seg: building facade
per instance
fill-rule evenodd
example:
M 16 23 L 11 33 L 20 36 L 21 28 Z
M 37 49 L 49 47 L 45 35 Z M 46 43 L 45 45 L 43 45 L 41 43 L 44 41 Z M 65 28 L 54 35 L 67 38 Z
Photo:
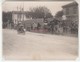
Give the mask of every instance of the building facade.
M 31 19 L 29 16 L 26 16 L 27 12 L 23 11 L 22 12 L 20 11 L 13 11 L 12 14 L 12 20 L 14 24 L 14 27 L 16 30 L 15 26 L 16 27 L 19 22 L 25 23 L 23 22 Z
M 75 22 L 78 22 L 79 18 L 78 17 L 78 3 L 76 2 L 72 2 L 72 3 L 62 6 L 63 10 L 63 13 L 67 20 Z
M 26 17 L 26 12 L 14 11 L 12 13 L 12 19 L 15 25 L 16 24 L 19 22 L 21 22 L 31 19 L 28 17 Z

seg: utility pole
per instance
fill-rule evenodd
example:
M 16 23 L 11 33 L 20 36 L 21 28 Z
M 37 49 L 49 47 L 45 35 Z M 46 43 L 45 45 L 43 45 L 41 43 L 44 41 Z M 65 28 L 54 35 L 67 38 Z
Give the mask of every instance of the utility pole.
M 25 28 L 24 17 L 25 14 L 24 9 L 24 1 L 23 3 L 22 14 L 23 20 L 22 18 L 24 26 Z
M 19 18 L 18 20 L 19 14 L 17 13 L 17 22 L 19 22 Z M 17 11 L 18 13 L 18 5 L 17 7 Z
M 20 22 L 22 22 L 21 17 L 22 19 L 22 9 L 20 5 Z
M 23 22 L 24 20 L 24 13 L 25 15 L 24 10 L 24 1 L 23 3 L 23 9 L 22 7 L 23 15 Z

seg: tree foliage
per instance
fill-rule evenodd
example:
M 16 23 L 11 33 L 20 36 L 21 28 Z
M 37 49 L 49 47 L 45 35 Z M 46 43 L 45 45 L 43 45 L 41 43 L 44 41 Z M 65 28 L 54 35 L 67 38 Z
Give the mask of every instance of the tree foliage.
M 12 12 L 3 12 L 2 15 L 3 19 L 2 17 L 3 21 L 4 22 L 8 22 L 9 19 L 9 22 L 12 22 Z
M 53 17 L 49 9 L 45 7 L 33 7 L 35 8 L 30 8 L 30 16 L 33 18 L 44 18 L 44 17 L 48 18 Z
M 63 11 L 58 11 L 55 16 L 56 17 L 62 17 L 63 15 Z

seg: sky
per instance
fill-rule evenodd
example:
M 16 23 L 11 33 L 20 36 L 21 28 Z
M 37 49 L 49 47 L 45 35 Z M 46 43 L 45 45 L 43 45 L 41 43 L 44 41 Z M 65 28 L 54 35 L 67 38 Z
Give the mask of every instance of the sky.
M 20 10 L 20 7 L 24 7 L 24 11 L 27 11 L 31 8 L 35 7 L 44 6 L 48 8 L 51 12 L 53 16 L 59 11 L 62 10 L 62 6 L 63 6 L 72 2 L 73 1 L 43 1 L 45 2 L 41 1 L 20 1 L 22 2 L 18 1 L 7 1 L 3 3 L 2 6 L 2 10 L 5 11 L 16 11 L 18 7 L 18 10 Z

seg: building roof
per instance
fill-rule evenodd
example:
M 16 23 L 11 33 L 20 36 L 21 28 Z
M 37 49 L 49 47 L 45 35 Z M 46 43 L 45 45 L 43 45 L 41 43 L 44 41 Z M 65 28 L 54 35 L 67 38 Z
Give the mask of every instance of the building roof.
M 73 6 L 78 5 L 78 3 L 74 1 L 75 2 L 70 3 L 66 5 L 62 6 L 62 8 Z

